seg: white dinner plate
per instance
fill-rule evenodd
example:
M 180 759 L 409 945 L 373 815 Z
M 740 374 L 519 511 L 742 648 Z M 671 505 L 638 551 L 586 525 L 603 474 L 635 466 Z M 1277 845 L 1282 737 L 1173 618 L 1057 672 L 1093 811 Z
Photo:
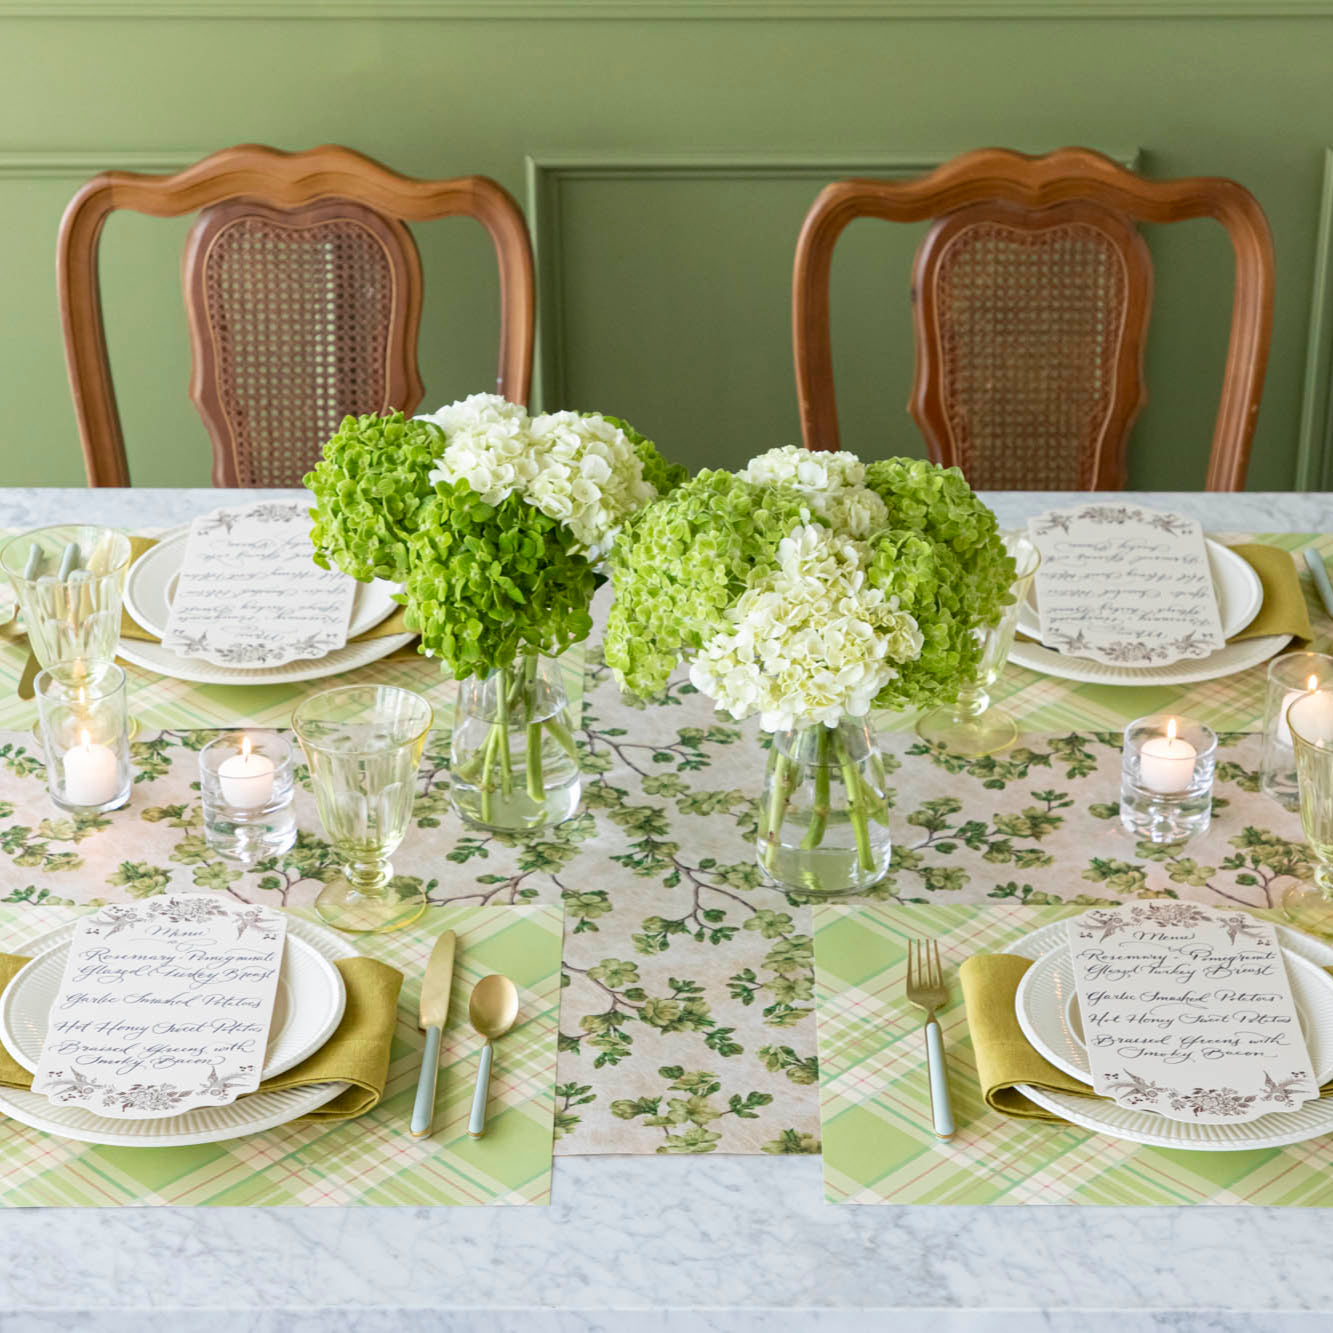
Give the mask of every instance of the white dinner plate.
M 0 1113 L 41 1131 L 76 1140 L 111 1146 L 172 1147 L 221 1141 L 259 1132 L 289 1122 L 320 1107 L 350 1086 L 343 1082 L 330 1082 L 282 1090 L 255 1092 L 224 1106 L 198 1107 L 177 1116 L 138 1120 L 110 1119 L 73 1105 L 58 1105 L 39 1093 L 0 1087 Z M 328 964 L 359 955 L 335 933 L 294 917 L 288 919 L 288 940 L 297 939 Z M 59 944 L 58 937 L 72 933 L 72 923 L 22 945 L 19 951 L 40 955 Z M 298 1020 L 299 1015 L 288 1013 L 284 1027 Z M 16 1058 L 20 1058 L 6 1038 L 5 1045 Z M 332 969 L 342 994 L 341 975 Z M 266 1060 L 265 1077 L 274 1071 Z M 302 1054 L 284 1068 L 306 1057 Z
M 126 661 L 165 676 L 197 683 L 253 685 L 295 683 L 338 674 L 372 663 L 413 641 L 414 635 L 404 634 L 354 641 L 354 637 L 375 626 L 394 610 L 393 585 L 381 581 L 359 586 L 354 601 L 347 645 L 320 658 L 296 660 L 276 667 L 247 668 L 231 667 L 183 657 L 159 643 L 121 638 L 116 653 Z M 187 526 L 168 533 L 133 564 L 127 577 L 124 597 L 126 608 L 134 620 L 159 636 L 166 626 L 175 578 L 179 572 L 188 530 Z
M 332 962 L 289 925 L 279 975 L 262 1076 L 265 1080 L 287 1071 L 318 1050 L 332 1034 L 342 1019 L 346 998 L 342 977 Z M 30 1072 L 36 1073 L 47 1030 L 50 1010 L 57 996 L 77 922 L 71 922 L 28 946 L 36 954 L 13 978 L 0 997 L 0 1040 L 14 1060 Z
M 172 530 L 161 538 L 133 563 L 127 575 L 123 602 L 134 620 L 160 638 L 165 634 L 178 577 L 183 564 L 189 526 Z M 383 579 L 367 584 L 357 583 L 347 632 L 350 639 L 368 631 L 388 617 L 398 607 L 393 598 L 396 587 Z
M 1063 1093 L 1021 1084 L 1017 1089 L 1034 1103 L 1078 1126 L 1113 1137 L 1150 1146 L 1199 1151 L 1243 1151 L 1281 1146 L 1333 1134 L 1333 1099 L 1309 1101 L 1293 1112 L 1274 1112 L 1241 1124 L 1199 1124 L 1169 1120 L 1156 1113 L 1119 1106 L 1112 1101 Z M 1282 948 L 1319 968 L 1333 966 L 1333 945 L 1278 924 L 1277 937 Z M 1006 947 L 1005 952 L 1038 960 L 1067 939 L 1067 922 L 1060 920 L 1037 930 Z
M 1020 629 L 1034 641 L 1014 640 L 1008 660 L 1022 667 L 1054 677 L 1088 683 L 1133 686 L 1178 685 L 1228 677 L 1267 661 L 1290 643 L 1290 635 L 1269 635 L 1227 644 L 1208 656 L 1152 667 L 1128 667 L 1062 654 L 1035 641 L 1040 625 L 1033 605 L 1026 603 L 1020 609 Z M 1233 551 L 1210 539 L 1205 539 L 1225 633 L 1228 637 L 1240 632 L 1253 621 L 1262 605 L 1262 584 L 1252 566 Z
M 1206 551 L 1217 601 L 1223 636 L 1228 639 L 1244 630 L 1255 618 L 1262 606 L 1263 590 L 1258 574 L 1246 560 L 1234 551 L 1213 539 L 1205 538 Z M 1035 579 L 1029 585 L 1028 596 L 1019 609 L 1018 630 L 1036 640 L 1040 634 L 1040 622 Z
M 1083 1032 L 1073 962 L 1067 941 L 1062 942 L 1038 959 L 1024 975 L 1015 1000 L 1020 1026 L 1034 1048 L 1060 1070 L 1091 1086 L 1092 1078 Z M 1333 975 L 1295 953 L 1284 948 L 1283 957 L 1301 1027 L 1319 1085 L 1333 1079 Z

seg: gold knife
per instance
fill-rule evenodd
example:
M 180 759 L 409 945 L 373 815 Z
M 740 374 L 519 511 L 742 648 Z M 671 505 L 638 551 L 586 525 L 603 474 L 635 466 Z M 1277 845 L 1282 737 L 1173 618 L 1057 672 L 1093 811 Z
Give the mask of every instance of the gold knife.
M 36 656 L 29 647 L 23 671 L 17 687 L 17 695 L 20 700 L 31 700 L 35 693 L 35 678 L 40 669 Z
M 433 948 L 422 983 L 420 1006 L 420 1026 L 426 1031 L 426 1041 L 410 1126 L 412 1136 L 423 1137 L 430 1135 L 433 1120 L 441 1036 L 448 1015 L 456 939 L 455 931 L 447 931 L 439 936 Z

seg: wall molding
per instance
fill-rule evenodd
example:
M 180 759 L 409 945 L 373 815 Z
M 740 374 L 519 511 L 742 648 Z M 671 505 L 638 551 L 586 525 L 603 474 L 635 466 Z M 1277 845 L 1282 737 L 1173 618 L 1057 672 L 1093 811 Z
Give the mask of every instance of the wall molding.
M 171 152 L 80 149 L 75 151 L 0 151 L 0 181 L 57 180 L 86 180 L 105 170 L 124 170 L 147 173 L 172 174 L 207 155 L 207 151 L 187 151 Z
M 1256 19 L 1333 17 L 1333 0 L 0 0 L 0 19 L 191 20 L 411 20 L 532 21 L 830 20 L 1087 19 Z
M 560 225 L 560 192 L 567 185 L 581 181 L 748 180 L 805 180 L 822 184 L 844 177 L 861 176 L 901 179 L 925 174 L 963 150 L 905 153 L 861 152 L 785 154 L 741 153 L 702 155 L 636 153 L 552 152 L 529 154 L 525 160 L 527 217 L 533 245 L 537 278 L 536 342 L 531 400 L 535 411 L 550 405 L 560 408 L 568 401 L 564 352 L 566 337 L 561 283 L 563 246 Z M 1141 170 L 1142 149 L 1103 152 L 1130 170 Z M 796 232 L 791 238 L 794 255 Z
M 1316 239 L 1311 289 L 1311 305 L 1294 483 L 1299 490 L 1333 490 L 1333 351 L 1333 146 L 1325 149 L 1320 211 Z

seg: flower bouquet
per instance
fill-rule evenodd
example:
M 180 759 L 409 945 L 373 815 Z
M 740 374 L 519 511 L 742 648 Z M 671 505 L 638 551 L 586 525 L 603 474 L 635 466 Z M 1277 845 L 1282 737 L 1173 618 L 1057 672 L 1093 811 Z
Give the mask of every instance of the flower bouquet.
M 997 620 L 1008 599 L 1014 570 L 992 514 L 970 490 L 959 471 L 903 458 L 863 464 L 850 452 L 817 453 L 790 446 L 763 453 L 738 473 L 706 470 L 631 518 L 610 557 L 616 594 L 607 631 L 606 658 L 625 687 L 642 696 L 660 692 L 679 659 L 689 658 L 691 682 L 737 720 L 758 713 L 763 730 L 773 735 L 758 823 L 758 861 L 778 882 L 800 892 L 855 892 L 877 882 L 889 868 L 887 777 L 866 720 L 872 709 L 925 708 L 951 699 L 975 672 L 980 652 L 978 630 Z
M 604 577 L 599 568 L 625 521 L 687 474 L 664 461 L 653 444 L 613 417 L 565 412 L 530 417 L 523 408 L 493 395 L 475 395 L 421 418 L 405 419 L 401 413 L 346 418 L 305 482 L 316 498 L 312 536 L 318 564 L 337 567 L 358 580 L 384 579 L 400 583 L 407 628 L 421 633 L 421 652 L 438 658 L 460 685 L 452 739 L 451 800 L 469 823 L 506 832 L 533 831 L 568 818 L 579 806 L 580 777 L 567 700 L 553 656 L 586 637 L 591 627 L 590 601 Z

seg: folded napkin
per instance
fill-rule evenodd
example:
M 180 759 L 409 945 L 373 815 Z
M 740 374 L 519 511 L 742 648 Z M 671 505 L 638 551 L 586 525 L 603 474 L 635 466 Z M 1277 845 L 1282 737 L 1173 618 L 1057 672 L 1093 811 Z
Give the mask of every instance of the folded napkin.
M 387 1081 L 391 1046 L 397 1018 L 397 998 L 404 979 L 398 970 L 371 958 L 360 957 L 340 960 L 335 963 L 345 982 L 346 1004 L 342 1020 L 332 1036 L 318 1051 L 285 1073 L 262 1082 L 258 1091 L 273 1091 L 317 1083 L 346 1082 L 352 1086 L 300 1119 L 313 1122 L 329 1122 L 355 1118 L 372 1109 L 381 1099 Z M 28 1090 L 33 1077 L 0 1044 L 0 1086 Z M 0 991 L 29 959 L 0 953 Z
M 347 641 L 358 642 L 407 633 L 416 633 L 407 629 L 405 622 L 405 607 L 399 606 L 385 620 Z M 122 609 L 121 638 L 155 643 L 160 642 L 159 637 L 133 619 L 127 609 Z M 136 536 L 131 538 L 131 563 L 157 544 L 157 539 Z M 408 644 L 388 655 L 388 661 L 401 657 L 414 658 L 418 656 L 415 644 Z
M 1263 599 L 1259 612 L 1251 623 L 1227 641 L 1236 642 L 1263 636 L 1285 634 L 1307 642 L 1313 637 L 1308 608 L 1294 558 L 1286 550 L 1255 543 L 1242 543 L 1229 548 L 1244 559 L 1255 571 L 1262 585 Z M 1027 642 L 1037 642 L 1029 636 L 1020 633 L 1015 636 Z
M 979 954 L 965 960 L 960 969 L 960 981 L 983 1097 L 989 1107 L 1008 1117 L 1068 1124 L 1063 1118 L 1037 1105 L 1016 1089 L 1019 1084 L 1028 1084 L 1046 1090 L 1099 1100 L 1108 1100 L 1093 1093 L 1090 1086 L 1057 1069 L 1033 1048 L 1019 1026 L 1015 1003 L 1018 986 L 1033 960 L 1013 954 Z M 1321 1087 L 1321 1097 L 1333 1097 L 1333 1083 Z

